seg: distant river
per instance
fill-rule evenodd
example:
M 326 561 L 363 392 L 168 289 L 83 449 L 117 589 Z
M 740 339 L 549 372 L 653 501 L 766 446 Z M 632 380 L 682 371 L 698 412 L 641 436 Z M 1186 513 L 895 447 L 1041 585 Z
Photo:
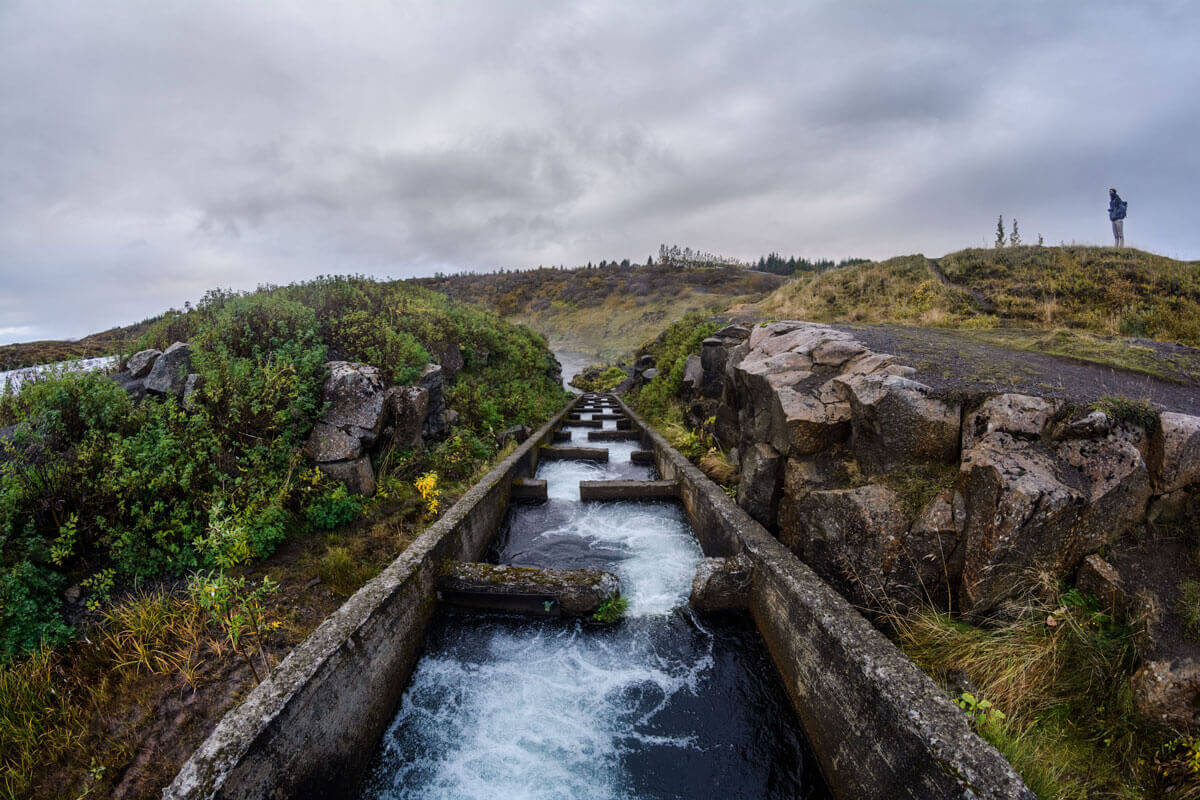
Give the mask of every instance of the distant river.
M 581 372 L 585 367 L 598 362 L 596 358 L 580 352 L 564 348 L 552 350 L 562 367 L 563 386 L 570 391 L 578 391 L 569 385 L 571 379 Z
M 27 367 L 14 370 L 0 372 L 0 390 L 4 389 L 5 385 L 10 385 L 14 391 L 18 390 L 23 382 L 42 374 L 50 372 L 69 371 L 91 371 L 108 369 L 116 365 L 118 356 L 104 356 L 98 357 L 65 361 Z

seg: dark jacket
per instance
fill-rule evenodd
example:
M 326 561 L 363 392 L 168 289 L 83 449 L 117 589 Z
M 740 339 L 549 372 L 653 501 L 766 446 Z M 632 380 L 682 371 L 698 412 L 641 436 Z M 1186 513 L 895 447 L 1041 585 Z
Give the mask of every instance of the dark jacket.
M 1109 214 L 1110 220 L 1114 221 L 1126 218 L 1126 211 L 1127 205 L 1116 192 L 1111 192 L 1110 197 Z

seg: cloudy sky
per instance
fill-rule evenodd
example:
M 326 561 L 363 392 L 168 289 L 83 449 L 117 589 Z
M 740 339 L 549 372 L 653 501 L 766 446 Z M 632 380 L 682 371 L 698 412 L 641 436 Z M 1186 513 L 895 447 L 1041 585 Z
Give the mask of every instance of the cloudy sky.
M 1178 2 L 961 2 L 698 2 L 246 2 L 239 0 L 65 2 L 0 0 L 0 342 L 76 336 L 150 316 L 218 286 L 242 288 L 336 272 L 404 277 L 442 271 L 647 257 L 663 241 L 750 259 L 771 250 L 814 257 L 934 255 L 990 241 L 997 214 L 1018 218 L 1026 241 L 1043 234 L 1047 243 L 1109 241 L 1106 188 L 1115 184 L 1130 203 L 1128 243 L 1181 258 L 1199 259 L 1200 3 Z

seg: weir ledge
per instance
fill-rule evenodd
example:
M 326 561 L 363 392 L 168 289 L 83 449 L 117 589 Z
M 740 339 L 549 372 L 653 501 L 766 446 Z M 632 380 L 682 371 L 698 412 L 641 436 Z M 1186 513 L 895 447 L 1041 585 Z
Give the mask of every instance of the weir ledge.
M 678 482 L 679 497 L 705 553 L 709 557 L 745 556 L 753 568 L 748 608 L 780 674 L 831 791 L 838 800 L 950 800 L 1036 800 L 1003 755 L 973 732 L 964 713 L 910 660 L 843 597 L 734 502 L 619 399 L 618 403 L 652 448 L 660 478 Z
M 540 450 L 578 401 L 577 397 L 482 479 L 376 577 L 362 587 L 297 646 L 243 702 L 227 713 L 163 792 L 163 800 L 246 800 L 264 798 L 344 798 L 353 792 L 399 702 L 412 671 L 423 650 L 424 635 L 436 605 L 436 586 L 443 563 L 478 561 L 506 516 L 513 479 L 535 475 Z

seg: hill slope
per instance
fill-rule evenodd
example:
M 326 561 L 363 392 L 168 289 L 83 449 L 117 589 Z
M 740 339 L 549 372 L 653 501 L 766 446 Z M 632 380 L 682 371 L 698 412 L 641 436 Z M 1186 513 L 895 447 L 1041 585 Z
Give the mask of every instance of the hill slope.
M 756 306 L 760 315 L 828 322 L 871 323 L 885 322 L 961 329 L 967 337 L 1015 348 L 1054 353 L 1129 368 L 1174 380 L 1193 380 L 1200 372 L 1200 354 L 1191 348 L 1200 347 L 1200 262 L 1183 262 L 1136 250 L 1071 246 L 963 250 L 933 261 L 918 254 L 852 266 L 791 280 Z M 1164 345 L 1147 340 L 1177 343 L 1188 347 Z
M 563 270 L 546 268 L 521 272 L 443 276 L 415 281 L 455 298 L 483 305 L 514 321 L 526 323 L 549 338 L 553 346 L 576 350 L 599 360 L 613 360 L 658 334 L 665 325 L 694 310 L 723 310 L 733 304 L 757 300 L 781 286 L 785 278 L 735 267 L 684 268 L 666 265 L 612 266 Z

